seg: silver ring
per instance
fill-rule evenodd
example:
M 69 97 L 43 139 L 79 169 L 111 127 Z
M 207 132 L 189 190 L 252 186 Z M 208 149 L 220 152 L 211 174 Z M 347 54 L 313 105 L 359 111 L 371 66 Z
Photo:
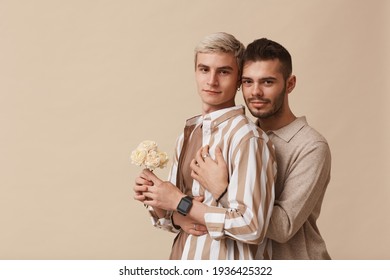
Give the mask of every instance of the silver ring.
M 203 157 L 204 160 L 206 158 L 209 157 L 209 154 L 205 154 L 201 156 Z

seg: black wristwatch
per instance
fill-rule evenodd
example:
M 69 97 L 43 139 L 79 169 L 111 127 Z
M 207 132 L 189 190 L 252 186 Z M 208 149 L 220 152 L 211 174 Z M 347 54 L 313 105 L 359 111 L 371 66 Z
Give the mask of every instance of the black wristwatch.
M 177 212 L 184 216 L 186 216 L 189 212 L 193 204 L 192 202 L 193 198 L 189 196 L 184 196 L 180 201 L 177 207 Z

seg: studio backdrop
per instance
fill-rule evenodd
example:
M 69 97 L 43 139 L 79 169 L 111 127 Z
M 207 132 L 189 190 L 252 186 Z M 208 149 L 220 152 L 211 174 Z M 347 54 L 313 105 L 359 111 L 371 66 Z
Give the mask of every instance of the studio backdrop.
M 167 178 L 176 138 L 181 132 L 186 119 L 200 113 L 201 109 L 194 81 L 194 48 L 200 39 L 213 32 L 224 31 L 233 34 L 246 45 L 255 39 L 265 37 L 281 43 L 292 53 L 293 71 L 297 78 L 297 86 L 290 96 L 290 104 L 296 116 L 306 116 L 310 124 L 327 138 L 332 152 L 332 177 L 326 194 L 318 224 L 333 259 L 390 259 L 390 235 L 390 162 L 389 33 L 389 0 L 307 0 L 290 1 L 249 0 L 245 1 L 117 0 L 111 1 L 73 0 L 67 1 L 53 0 L 22 1 L 0 0 L 0 259 L 168 259 L 174 235 L 154 228 L 143 205 L 133 199 L 133 181 L 142 168 L 129 164 L 130 152 L 144 139 L 154 140 L 170 157 L 168 168 L 155 171 L 160 177 Z M 235 103 L 245 104 L 239 92 Z

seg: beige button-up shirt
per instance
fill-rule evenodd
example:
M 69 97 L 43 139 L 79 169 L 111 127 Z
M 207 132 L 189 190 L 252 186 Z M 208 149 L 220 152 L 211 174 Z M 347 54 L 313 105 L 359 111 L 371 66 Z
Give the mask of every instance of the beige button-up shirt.
M 277 177 L 275 193 L 275 203 L 267 235 L 272 241 L 272 259 L 330 259 L 327 249 L 316 223 L 319 216 L 326 189 L 330 180 L 331 162 L 331 153 L 326 139 L 315 130 L 307 124 L 306 117 L 301 117 L 279 130 L 267 132 L 276 149 L 277 167 Z

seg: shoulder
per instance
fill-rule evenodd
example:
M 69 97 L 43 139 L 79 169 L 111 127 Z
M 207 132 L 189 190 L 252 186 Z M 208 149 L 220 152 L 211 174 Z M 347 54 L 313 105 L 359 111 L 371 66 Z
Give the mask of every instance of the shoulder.
M 305 157 L 309 156 L 314 158 L 321 159 L 324 161 L 330 160 L 331 156 L 330 148 L 328 142 L 324 136 L 311 126 L 307 124 L 301 128 L 294 136 L 288 144 L 292 147 L 288 150 L 293 150 L 298 158 Z
M 245 141 L 251 138 L 255 138 L 267 141 L 269 140 L 268 135 L 259 127 L 248 117 L 245 115 L 239 115 L 234 118 L 235 127 L 238 132 L 239 130 L 239 133 L 232 133 L 232 138 L 235 138 L 241 140 L 241 141 Z
M 297 133 L 291 140 L 293 140 L 291 142 L 301 146 L 304 147 L 323 147 L 323 149 L 328 150 L 329 148 L 328 142 L 324 136 L 311 126 L 308 124 L 300 129 Z
M 289 124 L 279 129 L 271 132 L 285 142 L 292 146 L 299 145 L 303 146 L 308 144 L 317 142 L 327 144 L 327 141 L 324 136 L 311 126 L 307 121 L 305 116 L 296 119 Z
M 307 123 L 297 134 L 297 138 L 300 138 L 300 140 L 306 139 L 307 142 L 320 142 L 327 143 L 327 141 L 325 137 L 314 128 L 308 124 Z
M 291 156 L 298 156 L 300 157 L 308 153 L 314 153 L 321 157 L 325 154 L 330 154 L 330 151 L 328 143 L 325 137 L 310 125 L 308 123 L 305 117 L 300 117 L 296 119 L 296 120 L 284 127 L 271 133 L 270 134 L 271 139 L 276 148 L 277 153 L 283 158 Z

